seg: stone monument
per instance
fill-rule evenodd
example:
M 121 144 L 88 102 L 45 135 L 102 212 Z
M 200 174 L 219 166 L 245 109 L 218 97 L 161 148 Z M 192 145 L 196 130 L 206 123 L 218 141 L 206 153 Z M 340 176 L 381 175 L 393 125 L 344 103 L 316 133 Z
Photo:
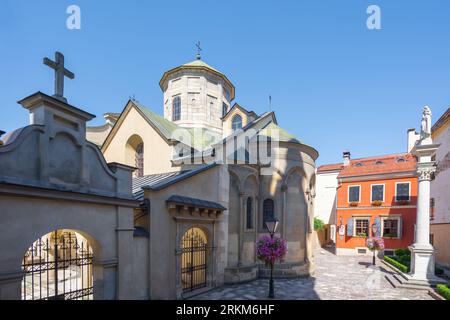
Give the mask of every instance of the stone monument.
M 440 145 L 433 143 L 431 135 L 431 109 L 425 105 L 422 115 L 420 139 L 411 151 L 418 159 L 417 167 L 418 183 L 417 215 L 416 222 L 416 230 L 415 243 L 409 247 L 411 251 L 411 271 L 409 275 L 410 280 L 419 284 L 429 285 L 434 284 L 440 280 L 435 275 L 434 249 L 430 242 L 430 183 L 433 177 L 435 170 L 435 162 L 431 159 Z

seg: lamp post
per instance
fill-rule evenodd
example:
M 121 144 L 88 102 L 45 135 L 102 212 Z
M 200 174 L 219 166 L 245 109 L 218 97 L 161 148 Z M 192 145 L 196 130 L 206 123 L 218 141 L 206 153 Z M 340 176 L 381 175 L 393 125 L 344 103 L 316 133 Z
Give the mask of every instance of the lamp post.
M 267 230 L 268 229 L 271 239 L 273 239 L 275 233 L 279 223 L 279 221 L 275 219 L 273 219 L 265 222 Z M 273 270 L 274 264 L 275 263 L 271 262 L 271 268 L 269 284 L 269 295 L 268 297 L 272 299 L 274 298 L 274 289 Z
M 372 236 L 375 237 L 378 233 L 378 227 L 375 223 L 373 224 L 372 225 Z M 374 266 L 376 264 L 375 259 L 376 259 L 375 252 L 376 254 L 376 249 L 374 249 L 373 252 L 373 264 Z

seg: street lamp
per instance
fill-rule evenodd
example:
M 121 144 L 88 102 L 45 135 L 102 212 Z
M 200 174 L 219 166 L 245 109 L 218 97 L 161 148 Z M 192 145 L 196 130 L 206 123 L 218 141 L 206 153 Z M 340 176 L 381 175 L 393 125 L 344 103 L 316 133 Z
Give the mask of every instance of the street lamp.
M 266 221 L 266 228 L 267 228 L 272 239 L 275 233 L 279 223 L 280 222 L 276 219 L 273 219 Z M 271 264 L 271 268 L 269 286 L 269 295 L 268 297 L 272 299 L 274 298 L 274 289 L 273 270 L 274 265 L 272 261 Z
M 377 224 L 373 223 L 375 224 L 372 224 L 372 236 L 375 237 L 378 233 L 379 228 Z M 374 248 L 373 253 L 373 265 L 375 265 L 375 261 L 376 257 L 375 255 L 376 251 Z

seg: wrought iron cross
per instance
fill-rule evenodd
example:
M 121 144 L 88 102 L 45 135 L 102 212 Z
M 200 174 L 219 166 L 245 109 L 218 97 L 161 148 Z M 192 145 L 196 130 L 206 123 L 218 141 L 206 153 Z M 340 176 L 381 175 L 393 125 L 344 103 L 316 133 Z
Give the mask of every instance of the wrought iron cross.
M 53 96 L 56 98 L 65 102 L 68 100 L 64 96 L 64 77 L 68 77 L 70 79 L 74 79 L 75 75 L 64 67 L 64 55 L 59 52 L 55 52 L 55 61 L 53 61 L 48 58 L 44 58 L 43 61 L 44 64 L 55 70 L 55 77 L 54 90 L 55 92 Z
M 200 53 L 202 50 L 200 46 L 200 42 L 199 40 L 196 44 L 197 49 L 197 53 L 196 57 L 199 61 L 201 59 L 201 55 Z

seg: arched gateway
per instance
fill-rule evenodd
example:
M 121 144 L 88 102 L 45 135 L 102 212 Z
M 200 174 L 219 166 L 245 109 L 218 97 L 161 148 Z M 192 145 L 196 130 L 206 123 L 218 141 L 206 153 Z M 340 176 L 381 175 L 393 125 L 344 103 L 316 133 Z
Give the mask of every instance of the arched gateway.
M 207 286 L 207 238 L 204 232 L 198 228 L 190 228 L 184 235 L 181 241 L 181 275 L 183 293 L 190 292 Z
M 45 235 L 35 241 L 27 251 L 23 258 L 22 268 L 25 273 L 22 283 L 22 300 L 89 300 L 93 299 L 93 272 L 92 268 L 93 256 L 93 251 L 88 241 L 81 235 L 73 230 L 56 230 Z

